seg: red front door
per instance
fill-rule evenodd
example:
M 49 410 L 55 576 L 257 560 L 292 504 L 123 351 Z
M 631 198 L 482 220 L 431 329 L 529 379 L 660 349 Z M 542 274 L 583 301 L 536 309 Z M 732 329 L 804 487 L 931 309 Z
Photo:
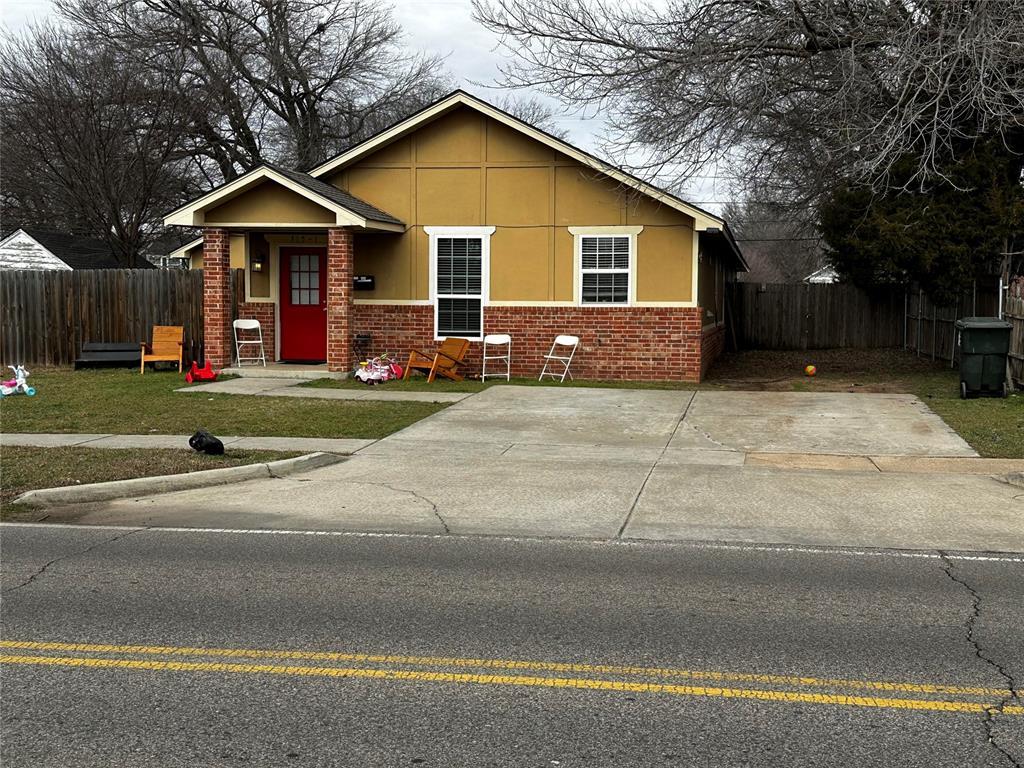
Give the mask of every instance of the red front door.
M 326 249 L 321 247 L 281 247 L 280 252 L 280 358 L 287 361 L 322 362 L 327 358 Z

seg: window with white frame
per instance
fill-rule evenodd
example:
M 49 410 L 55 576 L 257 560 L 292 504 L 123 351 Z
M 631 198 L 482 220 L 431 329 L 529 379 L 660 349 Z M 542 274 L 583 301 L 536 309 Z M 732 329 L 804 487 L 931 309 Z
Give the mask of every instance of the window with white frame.
M 483 336 L 483 309 L 487 296 L 489 239 L 494 227 L 437 228 L 427 226 L 426 230 L 430 238 L 431 276 L 432 297 L 435 307 L 435 334 L 436 338 L 455 337 L 478 339 Z
M 581 237 L 580 250 L 581 303 L 629 303 L 629 289 L 631 250 L 631 237 L 624 236 L 586 235 Z

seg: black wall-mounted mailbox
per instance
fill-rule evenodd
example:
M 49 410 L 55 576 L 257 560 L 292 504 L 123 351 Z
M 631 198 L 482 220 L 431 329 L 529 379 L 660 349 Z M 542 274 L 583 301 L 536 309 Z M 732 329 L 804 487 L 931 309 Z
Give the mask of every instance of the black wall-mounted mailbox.
M 353 277 L 353 289 L 356 291 L 371 291 L 375 289 L 375 278 L 371 275 L 357 275 Z

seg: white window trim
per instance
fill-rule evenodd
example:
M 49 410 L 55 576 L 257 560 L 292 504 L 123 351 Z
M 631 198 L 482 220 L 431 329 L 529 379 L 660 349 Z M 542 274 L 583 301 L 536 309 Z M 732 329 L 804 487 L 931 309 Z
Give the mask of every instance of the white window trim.
M 442 341 L 450 337 L 440 335 L 438 331 L 437 257 L 437 240 L 444 237 L 461 238 L 481 238 L 481 333 L 477 336 L 461 336 L 456 338 L 465 338 L 472 341 L 481 341 L 484 335 L 483 320 L 484 308 L 488 305 L 490 280 L 490 239 L 495 230 L 495 226 L 424 226 L 423 231 L 429 236 L 429 287 L 430 303 L 434 309 L 434 340 Z
M 583 227 L 575 226 L 567 228 L 574 237 L 574 305 L 584 307 L 628 307 L 637 305 L 636 291 L 637 236 L 645 227 L 639 226 L 597 226 Z M 582 301 L 582 241 L 584 237 L 595 237 L 593 236 L 618 237 L 627 236 L 629 240 L 628 294 L 626 303 L 616 303 L 606 302 L 598 303 Z

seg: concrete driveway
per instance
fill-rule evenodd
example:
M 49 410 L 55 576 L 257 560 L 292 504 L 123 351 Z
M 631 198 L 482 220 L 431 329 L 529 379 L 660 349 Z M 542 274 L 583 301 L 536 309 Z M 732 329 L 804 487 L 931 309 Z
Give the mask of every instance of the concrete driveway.
M 1023 491 L 984 475 L 900 472 L 900 462 L 976 456 L 969 446 L 913 396 L 872 394 L 703 392 L 498 386 L 477 394 L 364 449 L 347 462 L 298 476 L 117 502 L 75 513 L 81 522 L 471 534 L 663 539 L 701 539 L 803 544 L 1024 551 Z

